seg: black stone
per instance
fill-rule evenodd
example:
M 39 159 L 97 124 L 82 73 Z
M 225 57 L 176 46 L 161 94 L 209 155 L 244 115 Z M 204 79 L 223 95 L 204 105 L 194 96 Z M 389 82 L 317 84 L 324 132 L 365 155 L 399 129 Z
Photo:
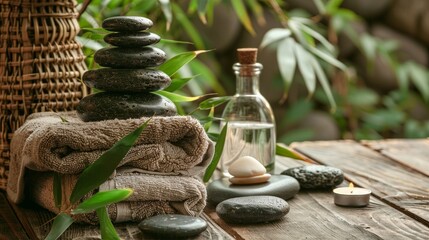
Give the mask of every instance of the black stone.
M 97 51 L 94 56 L 94 60 L 100 65 L 105 67 L 120 68 L 140 68 L 153 67 L 158 66 L 165 62 L 166 58 L 165 52 L 158 48 L 147 46 L 146 47 L 136 48 L 122 48 L 114 47 L 104 48 Z
M 278 175 L 272 175 L 268 182 L 259 184 L 247 185 L 235 185 L 231 184 L 227 178 L 223 178 L 212 182 L 207 186 L 208 201 L 215 205 L 227 199 L 236 197 L 251 196 L 259 196 L 263 195 L 274 196 L 279 197 L 285 200 L 289 199 L 296 195 L 299 191 L 300 187 L 298 181 L 290 176 Z
M 232 223 L 254 223 L 269 222 L 278 220 L 282 218 L 289 212 L 290 208 L 287 202 L 280 198 L 272 196 L 250 196 L 248 197 L 242 197 L 232 198 L 224 201 L 218 204 L 216 208 L 216 211 L 221 218 L 227 222 Z
M 199 234 L 204 231 L 207 227 L 207 222 L 200 218 L 185 215 L 171 214 L 166 215 L 159 215 L 145 219 L 138 226 L 142 232 L 147 233 L 153 234 L 161 237 L 165 237 L 182 238 L 195 236 Z
M 95 93 L 82 99 L 77 107 L 78 116 L 84 121 L 98 121 L 112 119 L 124 119 L 157 116 L 169 116 L 176 115 L 177 112 L 174 104 L 169 99 L 150 93 L 127 93 L 105 92 Z
M 150 19 L 142 17 L 136 16 L 114 16 L 116 17 L 111 17 L 104 20 L 102 24 L 102 28 L 103 28 L 110 31 L 116 31 L 120 32 L 127 31 L 141 31 L 146 30 L 153 26 L 153 22 Z
M 336 186 L 342 183 L 344 179 L 343 173 L 340 169 L 332 167 L 320 165 L 309 165 L 305 166 L 290 168 L 282 172 L 281 174 L 290 176 L 296 178 L 300 184 L 301 188 L 328 188 Z
M 170 85 L 171 81 L 170 77 L 162 71 L 146 69 L 124 69 L 102 68 L 85 72 L 82 78 L 85 84 L 89 87 L 107 91 L 140 92 L 149 92 L 163 89 Z
M 115 46 L 125 47 L 129 48 L 130 47 L 138 47 L 145 46 L 157 43 L 159 42 L 161 38 L 156 34 L 148 32 L 124 32 L 120 33 L 112 33 L 105 36 L 104 39 L 105 42 Z

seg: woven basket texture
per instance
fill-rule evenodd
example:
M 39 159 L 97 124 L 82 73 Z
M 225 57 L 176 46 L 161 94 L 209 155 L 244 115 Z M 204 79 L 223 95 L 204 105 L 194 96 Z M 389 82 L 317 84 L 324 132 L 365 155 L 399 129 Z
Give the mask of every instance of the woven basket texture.
M 74 110 L 80 99 L 87 94 L 86 88 L 80 80 L 83 72 L 87 70 L 80 44 L 76 42 L 75 38 L 79 30 L 75 0 L 0 0 L 0 110 L 0 189 L 5 189 L 8 175 L 9 158 L 9 145 L 15 130 L 22 126 L 28 115 L 34 112 L 49 111 L 60 112 Z

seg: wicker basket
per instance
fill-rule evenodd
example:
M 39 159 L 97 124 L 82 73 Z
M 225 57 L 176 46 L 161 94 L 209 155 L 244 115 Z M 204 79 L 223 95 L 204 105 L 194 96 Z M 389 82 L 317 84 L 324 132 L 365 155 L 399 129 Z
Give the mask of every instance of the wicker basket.
M 76 0 L 0 0 L 1 15 L 0 20 L 0 116 L 1 129 L 0 146 L 0 189 L 5 189 L 8 175 L 9 157 L 9 144 L 13 136 L 13 132 L 23 124 L 27 116 L 33 112 L 50 111 L 56 112 L 73 110 L 81 98 L 86 95 L 86 89 L 79 79 L 86 69 L 81 46 L 74 40 L 80 28 L 77 21 Z

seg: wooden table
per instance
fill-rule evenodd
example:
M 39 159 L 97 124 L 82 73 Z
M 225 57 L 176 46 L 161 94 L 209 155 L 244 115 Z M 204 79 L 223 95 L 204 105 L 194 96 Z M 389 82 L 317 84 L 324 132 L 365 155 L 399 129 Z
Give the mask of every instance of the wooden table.
M 418 140 L 399 140 L 365 141 L 359 142 L 345 141 L 306 142 L 292 144 L 293 148 L 321 164 L 337 167 L 343 170 L 348 181 L 352 181 L 355 185 L 370 189 L 373 193 L 369 205 L 362 208 L 347 208 L 336 206 L 333 202 L 333 196 L 330 190 L 320 191 L 302 191 L 292 199 L 288 201 L 291 207 L 289 214 L 281 221 L 271 223 L 246 225 L 227 224 L 220 219 L 215 212 L 213 207 L 208 206 L 202 216 L 209 224 L 209 228 L 195 239 L 329 239 L 429 239 L 429 140 L 425 139 Z M 54 215 L 34 205 L 15 206 L 9 204 L 3 192 L 0 192 L 0 239 L 39 239 L 46 235 L 50 228 L 49 221 Z M 65 240 L 84 236 L 88 239 L 99 239 L 98 228 L 93 226 L 75 224 L 63 235 Z M 135 224 L 120 224 L 115 226 L 123 239 L 152 239 L 140 232 Z M 298 166 L 305 163 L 285 158 L 279 157 L 276 163 L 276 172 L 278 173 L 289 167 Z

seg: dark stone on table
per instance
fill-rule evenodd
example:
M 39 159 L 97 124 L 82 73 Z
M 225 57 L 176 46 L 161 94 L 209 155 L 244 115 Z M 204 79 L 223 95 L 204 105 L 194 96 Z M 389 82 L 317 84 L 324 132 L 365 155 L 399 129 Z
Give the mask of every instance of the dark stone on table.
M 108 92 L 102 92 L 100 93 L 92 94 L 82 99 L 77 107 L 78 116 L 84 121 L 98 121 L 112 119 L 123 119 L 147 117 L 158 116 L 171 116 L 176 115 L 177 111 L 174 104 L 168 99 L 152 93 L 130 93 Z
M 218 204 L 216 208 L 216 212 L 221 218 L 227 222 L 234 223 L 254 223 L 269 222 L 278 220 L 282 218 L 289 212 L 290 208 L 287 202 L 281 198 L 276 197 L 272 196 L 251 196 L 247 197 L 242 197 L 232 198 L 224 201 Z
M 298 181 L 290 176 L 280 175 L 272 175 L 269 181 L 264 183 L 251 185 L 234 185 L 229 182 L 228 178 L 224 178 L 211 182 L 207 187 L 208 201 L 213 204 L 217 204 L 227 199 L 236 197 L 253 196 L 259 196 L 263 195 L 274 196 L 279 197 L 285 200 L 289 199 L 296 195 L 299 191 L 300 187 Z
M 146 47 L 136 48 L 122 48 L 114 47 L 104 48 L 97 51 L 94 56 L 94 60 L 100 65 L 105 67 L 120 68 L 140 68 L 153 67 L 158 66 L 165 62 L 166 58 L 165 52 L 158 48 L 147 46 Z
M 147 92 L 159 90 L 163 89 L 170 85 L 171 81 L 170 77 L 162 71 L 147 69 L 124 69 L 102 68 L 85 72 L 82 78 L 85 84 L 89 87 L 107 91 Z
M 114 16 L 116 17 L 111 17 L 104 20 L 102 24 L 102 28 L 103 28 L 110 31 L 116 31 L 120 32 L 127 31 L 141 31 L 146 30 L 153 26 L 153 22 L 150 19 L 142 17 L 136 16 Z
M 199 234 L 204 231 L 207 227 L 207 222 L 200 218 L 185 215 L 171 214 L 166 215 L 159 215 L 145 219 L 138 226 L 142 232 L 147 233 L 153 234 L 161 237 L 165 237 L 182 238 L 195 236 Z
M 281 174 L 290 176 L 297 179 L 300 184 L 301 188 L 328 188 L 336 186 L 342 183 L 344 179 L 343 173 L 340 169 L 332 167 L 320 165 L 309 165 L 303 166 L 298 167 L 290 168 L 282 172 Z
M 161 38 L 156 34 L 148 32 L 124 32 L 120 33 L 112 33 L 105 36 L 104 39 L 105 42 L 115 46 L 126 47 L 138 47 L 145 46 L 157 43 L 159 42 Z

